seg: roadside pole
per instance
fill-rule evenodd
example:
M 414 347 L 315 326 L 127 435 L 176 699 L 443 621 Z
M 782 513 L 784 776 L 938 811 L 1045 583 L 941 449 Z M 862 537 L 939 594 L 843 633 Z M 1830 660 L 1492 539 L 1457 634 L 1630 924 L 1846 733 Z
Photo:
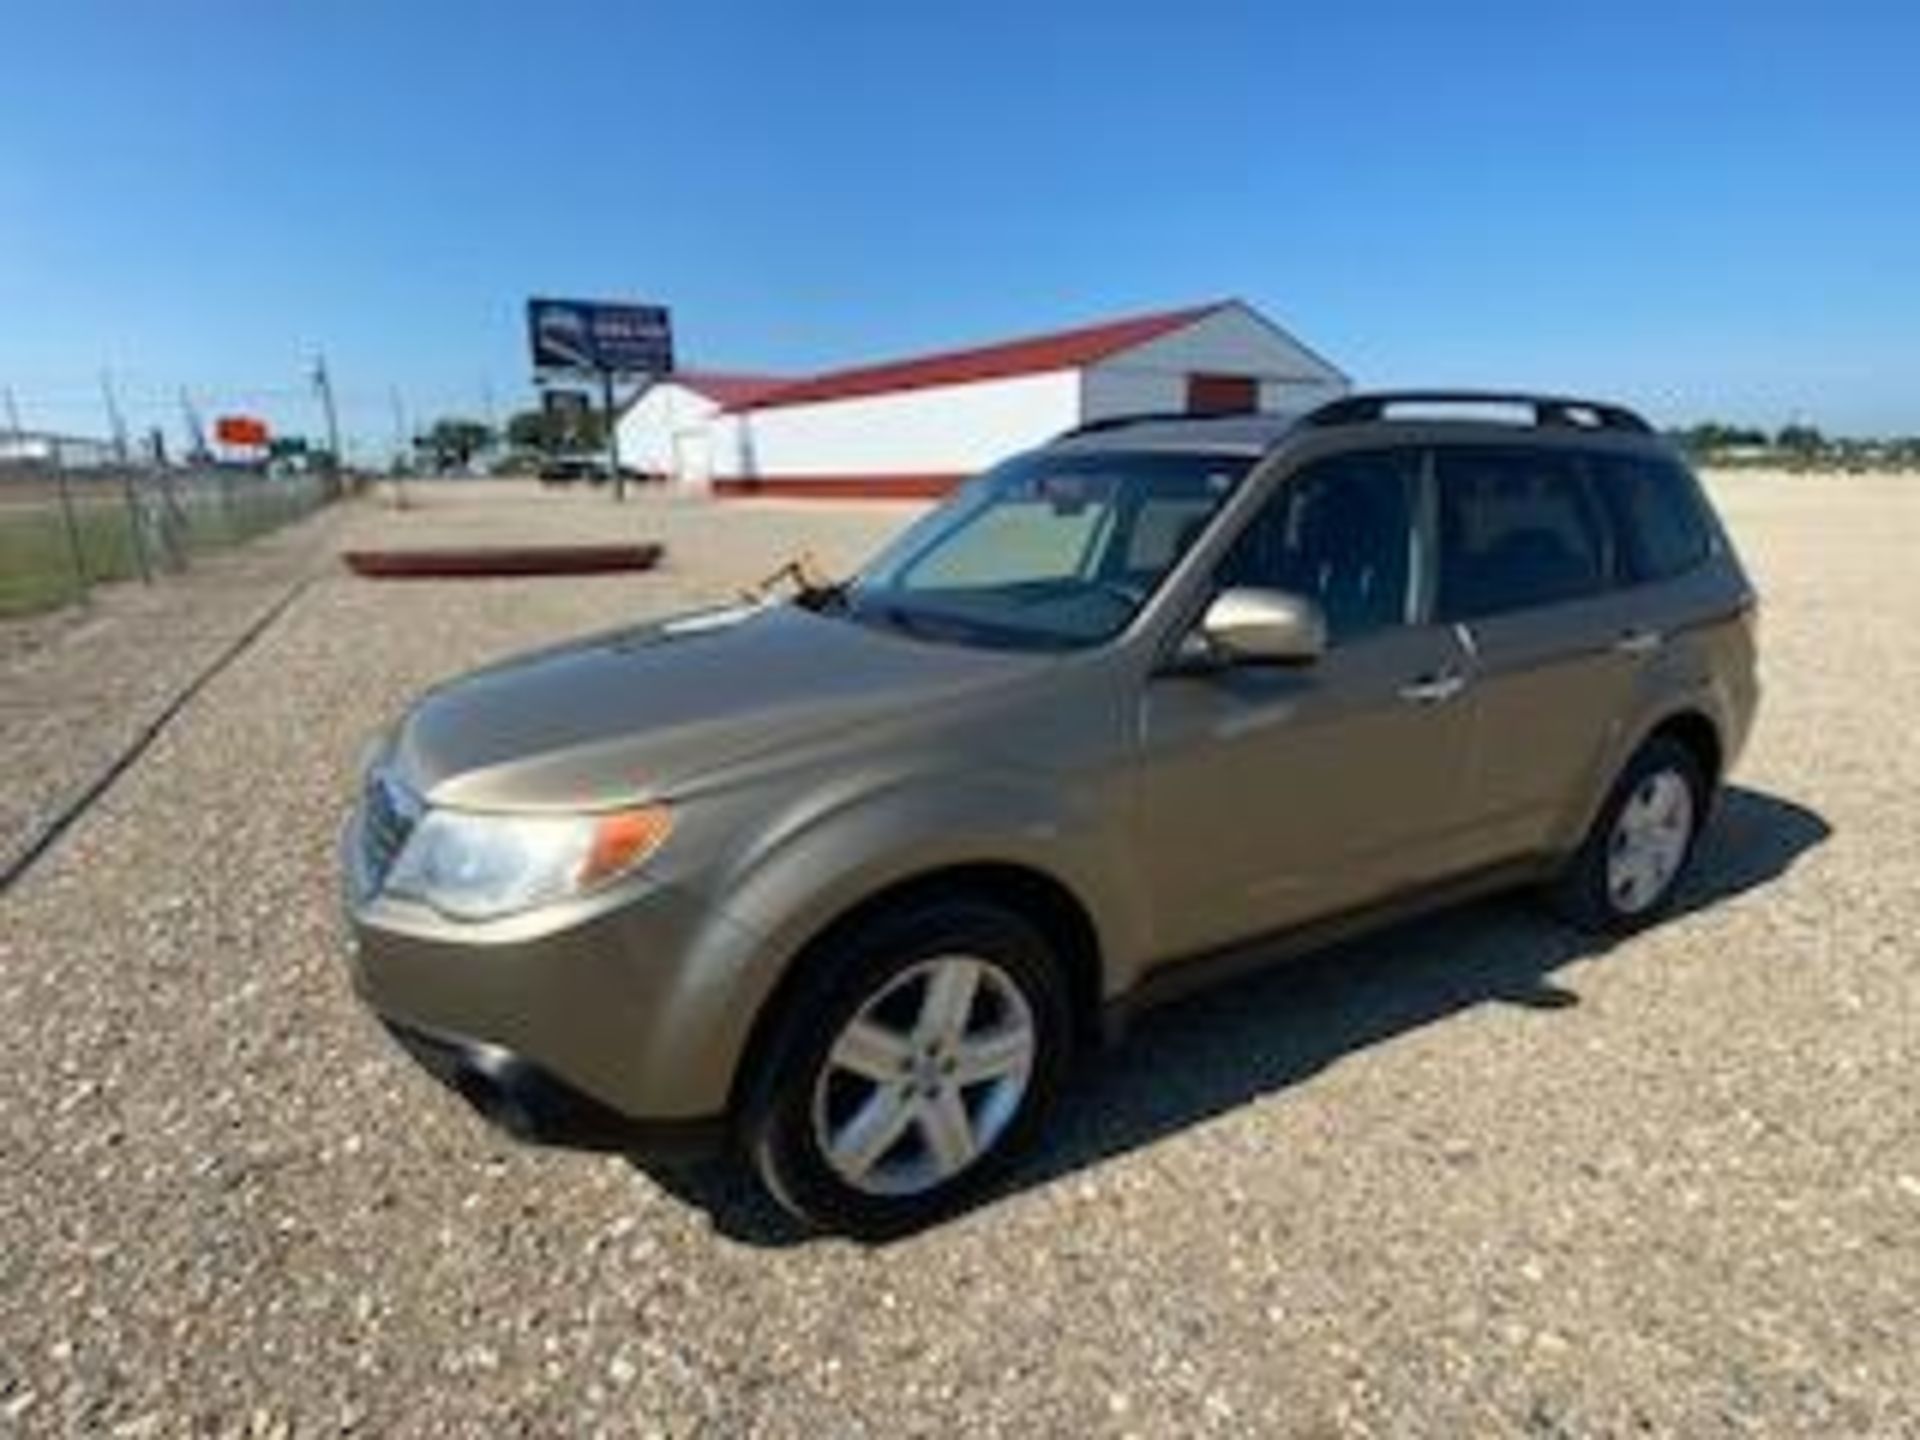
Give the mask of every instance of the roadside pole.
M 86 605 L 90 599 L 90 587 L 86 567 L 82 542 L 65 467 L 56 458 L 54 469 L 58 494 L 75 575 L 79 602 Z
M 152 568 L 143 531 L 140 503 L 136 494 L 132 467 L 123 460 L 119 467 L 128 520 L 130 540 L 138 569 L 144 583 L 152 584 Z
M 134 481 L 134 469 L 129 451 L 124 419 L 119 407 L 110 369 L 104 366 L 100 373 L 100 386 L 120 475 L 128 522 L 130 543 L 140 575 L 144 583 L 152 583 L 152 566 L 142 519 L 141 508 Z
M 329 461 L 327 469 L 330 484 L 336 481 L 341 468 L 340 439 L 335 400 L 330 376 L 324 355 L 316 355 L 312 376 L 314 385 L 322 404 L 325 424 L 327 428 Z
M 601 382 L 606 446 L 616 501 L 624 502 L 625 497 L 625 479 L 621 466 L 616 417 L 614 409 L 613 371 L 602 367 L 599 371 Z
M 408 441 L 406 415 L 399 387 L 393 384 L 390 388 L 390 402 L 393 415 L 395 455 L 391 485 L 396 509 L 407 509 L 407 498 L 404 486 L 404 476 L 411 459 L 412 450 Z
M 123 415 L 119 407 L 110 368 L 103 367 L 100 373 L 101 390 L 117 459 L 121 465 L 128 465 L 131 460 L 127 431 Z

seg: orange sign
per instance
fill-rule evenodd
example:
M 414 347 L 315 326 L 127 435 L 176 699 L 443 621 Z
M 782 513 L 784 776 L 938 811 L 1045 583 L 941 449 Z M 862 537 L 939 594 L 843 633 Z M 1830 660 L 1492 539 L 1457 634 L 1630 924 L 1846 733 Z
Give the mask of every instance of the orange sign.
M 269 428 L 265 422 L 256 418 L 244 416 L 223 416 L 215 419 L 215 437 L 223 445 L 254 448 L 264 447 L 268 444 L 270 436 Z

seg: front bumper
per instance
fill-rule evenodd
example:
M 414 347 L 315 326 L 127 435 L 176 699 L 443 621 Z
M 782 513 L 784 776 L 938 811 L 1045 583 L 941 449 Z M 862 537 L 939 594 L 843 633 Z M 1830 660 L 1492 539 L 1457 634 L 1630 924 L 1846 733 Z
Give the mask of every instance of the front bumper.
M 498 1046 L 403 1025 L 389 1020 L 383 1022 L 390 1035 L 424 1070 L 473 1106 L 481 1115 L 516 1138 L 529 1143 L 618 1152 L 668 1160 L 691 1160 L 713 1155 L 725 1147 L 728 1131 L 724 1118 L 665 1120 L 643 1120 L 621 1113 L 565 1082 L 534 1062 Z
M 349 886 L 350 970 L 355 991 L 422 1064 L 509 1129 L 533 1139 L 603 1148 L 640 1149 L 632 1142 L 685 1129 L 694 1135 L 722 1128 L 758 1001 L 740 983 L 762 943 L 754 933 L 674 887 L 639 878 L 596 894 L 494 922 L 449 921 L 425 906 Z M 350 869 L 359 841 L 357 820 L 342 839 Z

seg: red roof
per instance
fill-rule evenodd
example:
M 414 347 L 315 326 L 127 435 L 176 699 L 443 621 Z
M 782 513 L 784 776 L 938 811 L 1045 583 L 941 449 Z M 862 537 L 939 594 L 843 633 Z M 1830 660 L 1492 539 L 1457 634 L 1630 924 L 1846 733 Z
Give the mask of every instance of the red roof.
M 779 386 L 753 399 L 730 403 L 732 409 L 758 409 L 1083 367 L 1180 329 L 1224 307 L 1222 302 L 1131 317 L 993 344 L 823 373 Z
M 712 400 L 724 408 L 745 407 L 760 397 L 793 383 L 792 377 L 750 373 L 694 370 L 673 372 L 668 379 Z

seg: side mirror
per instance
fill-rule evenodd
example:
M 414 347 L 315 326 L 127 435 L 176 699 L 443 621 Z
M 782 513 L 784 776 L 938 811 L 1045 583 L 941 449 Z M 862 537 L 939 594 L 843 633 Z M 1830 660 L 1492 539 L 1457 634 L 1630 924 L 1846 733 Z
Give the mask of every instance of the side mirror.
M 1311 664 L 1326 650 L 1326 622 L 1320 606 L 1308 597 L 1286 592 L 1252 588 L 1233 588 L 1220 593 L 1209 605 L 1188 642 L 1196 642 L 1216 663 L 1295 666 Z

